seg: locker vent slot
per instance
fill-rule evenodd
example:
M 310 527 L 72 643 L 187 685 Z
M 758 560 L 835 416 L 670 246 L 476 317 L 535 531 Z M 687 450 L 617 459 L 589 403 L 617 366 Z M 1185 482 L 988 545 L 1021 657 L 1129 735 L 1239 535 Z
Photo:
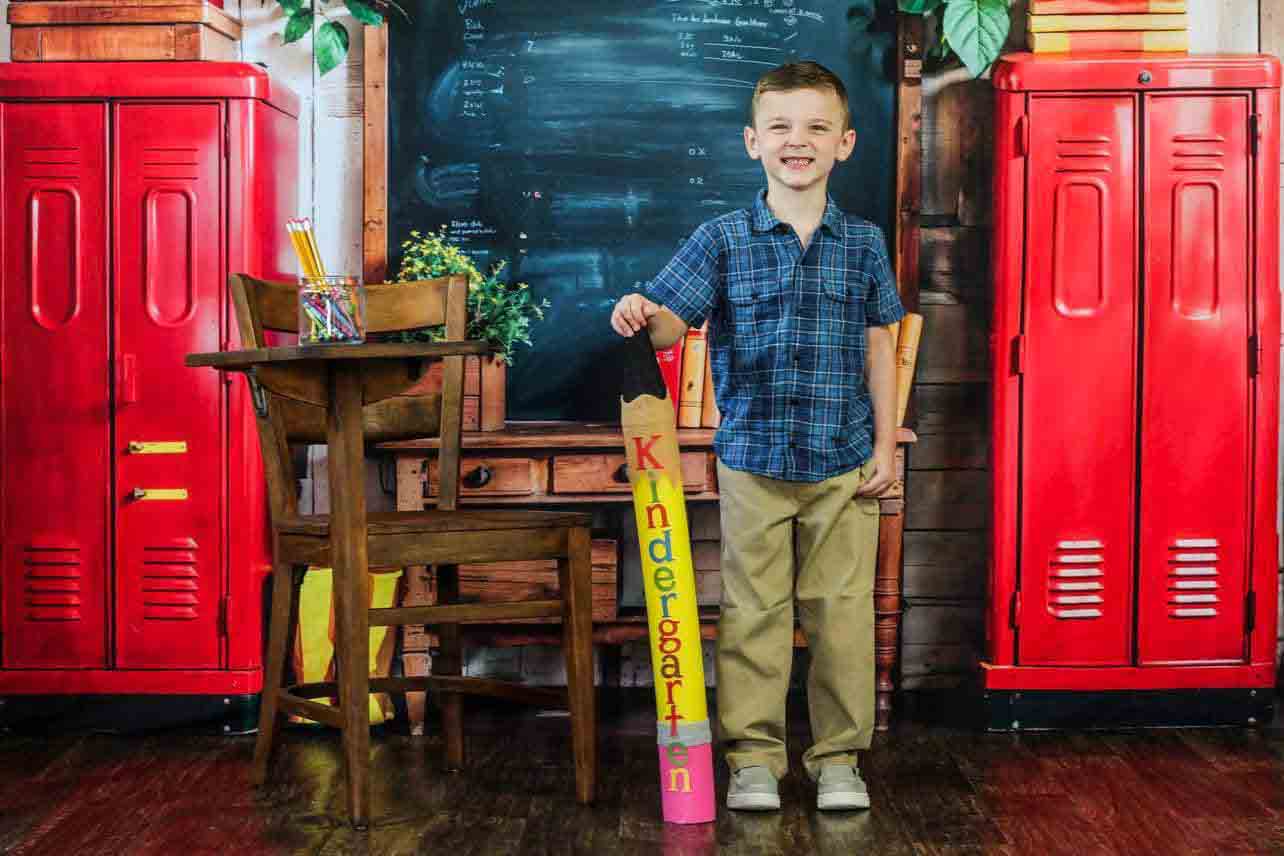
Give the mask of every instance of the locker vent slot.
M 1170 168 L 1174 171 L 1202 171 L 1221 172 L 1225 170 L 1224 162 L 1225 152 L 1222 146 L 1226 141 L 1224 136 L 1215 134 L 1179 134 L 1172 137 L 1171 141 L 1174 145 L 1171 151 L 1173 159 Z
M 1057 137 L 1056 148 L 1057 162 L 1054 170 L 1059 173 L 1111 173 L 1111 140 L 1108 136 L 1090 135 L 1079 137 Z
M 1170 568 L 1168 582 L 1168 610 L 1171 618 L 1211 618 L 1217 616 L 1219 599 L 1218 564 L 1219 556 L 1216 551 L 1220 543 L 1213 538 L 1184 538 L 1175 540 L 1170 547 Z
M 146 147 L 143 151 L 142 165 L 145 179 L 166 179 L 195 180 L 200 176 L 180 173 L 189 173 L 194 171 L 183 167 L 197 167 L 199 163 L 197 153 L 199 149 L 192 147 Z
M 81 619 L 81 565 L 80 548 L 74 545 L 60 546 L 49 544 L 37 544 L 24 547 L 24 600 L 27 621 L 77 621 Z
M 81 178 L 77 168 L 82 164 L 79 158 L 80 147 L 24 147 L 23 152 L 23 162 L 27 169 L 22 177 L 32 179 L 68 179 L 75 180 Z
M 144 619 L 166 621 L 190 621 L 199 618 L 200 579 L 197 567 L 198 547 L 193 538 L 176 539 L 167 545 L 150 545 L 144 547 L 143 573 L 140 580 Z
M 1104 585 L 1102 542 L 1098 540 L 1063 540 L 1058 543 L 1050 567 L 1050 578 L 1048 590 L 1048 611 L 1058 619 L 1093 619 L 1102 617 Z

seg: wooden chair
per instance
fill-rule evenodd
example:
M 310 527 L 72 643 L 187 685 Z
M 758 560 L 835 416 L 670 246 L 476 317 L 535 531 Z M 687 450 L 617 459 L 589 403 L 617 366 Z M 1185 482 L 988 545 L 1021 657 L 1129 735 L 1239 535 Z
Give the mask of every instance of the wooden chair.
M 593 801 L 596 775 L 596 731 L 592 660 L 590 514 L 511 510 L 460 510 L 457 506 L 464 353 L 477 353 L 482 343 L 465 342 L 467 282 L 459 278 L 367 287 L 367 331 L 373 334 L 445 323 L 449 344 L 459 345 L 454 355 L 444 357 L 442 394 L 428 399 L 393 397 L 428 369 L 418 361 L 394 381 L 365 379 L 364 435 L 367 442 L 440 435 L 440 497 L 435 511 L 368 514 L 367 556 L 371 569 L 435 564 L 438 577 L 438 606 L 348 610 L 349 627 L 335 632 L 336 682 L 281 686 L 297 615 L 296 568 L 330 564 L 330 524 L 328 515 L 299 516 L 289 455 L 290 442 L 317 442 L 327 439 L 326 411 L 308 393 L 297 367 L 276 374 L 265 365 L 250 372 L 271 511 L 274 551 L 274 576 L 267 663 L 253 773 L 254 784 L 263 784 L 282 715 L 292 712 L 342 729 L 350 815 L 355 826 L 368 824 L 369 691 L 440 691 L 447 767 L 458 769 L 464 763 L 462 692 L 561 707 L 570 711 L 577 800 L 584 804 Z M 556 616 L 562 618 L 568 690 L 526 687 L 509 682 L 461 676 L 460 623 Z M 561 597 L 520 603 L 458 604 L 458 564 L 557 558 Z M 369 626 L 435 624 L 441 645 L 429 678 L 369 678 Z M 229 280 L 244 348 L 264 348 L 266 330 L 295 331 L 297 323 L 297 287 L 232 274 Z M 368 608 L 369 578 L 349 579 L 335 568 L 335 608 L 354 602 Z M 364 484 L 336 484 L 332 459 L 332 501 L 346 489 L 351 501 L 364 502 Z M 310 700 L 338 695 L 339 709 Z

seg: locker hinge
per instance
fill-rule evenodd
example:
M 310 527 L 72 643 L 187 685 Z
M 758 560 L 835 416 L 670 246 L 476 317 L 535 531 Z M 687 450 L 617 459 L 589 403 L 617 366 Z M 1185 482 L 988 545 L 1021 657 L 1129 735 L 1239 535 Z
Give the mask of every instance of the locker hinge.
M 1254 591 L 1249 591 L 1246 596 L 1246 609 L 1245 624 L 1246 632 L 1254 631 L 1256 619 L 1256 597 Z
M 1025 370 L 1025 338 L 1024 334 L 1019 334 L 1013 338 L 1012 342 L 1011 359 L 1012 373 L 1019 375 L 1023 374 Z
M 1261 115 L 1255 113 L 1249 115 L 1249 137 L 1250 151 L 1252 156 L 1256 157 L 1259 153 L 1261 141 Z
M 1018 629 L 1020 614 L 1020 610 L 1019 591 L 1015 591 L 1011 594 L 1009 608 L 1009 620 L 1010 628 L 1014 630 Z
M 1248 344 L 1248 373 L 1250 377 L 1258 375 L 1260 371 L 1261 355 L 1261 348 L 1260 337 L 1255 334 L 1249 337 Z
M 1028 115 L 1023 115 L 1018 118 L 1016 128 L 1016 143 L 1018 155 L 1025 157 L 1029 155 L 1030 141 L 1030 125 Z
M 224 120 L 223 149 L 222 156 L 225 161 L 229 159 L 230 147 L 230 123 Z
M 218 632 L 220 636 L 227 637 L 229 634 L 229 627 L 230 595 L 225 595 L 219 600 L 218 623 Z

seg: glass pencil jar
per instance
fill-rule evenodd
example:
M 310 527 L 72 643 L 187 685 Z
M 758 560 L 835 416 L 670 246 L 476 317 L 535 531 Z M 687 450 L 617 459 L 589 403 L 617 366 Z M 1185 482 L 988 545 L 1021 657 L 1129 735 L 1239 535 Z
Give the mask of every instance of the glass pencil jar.
M 366 297 L 361 278 L 353 275 L 327 275 L 323 276 L 300 276 L 299 283 L 298 344 L 303 345 L 342 344 L 355 344 L 365 342 Z

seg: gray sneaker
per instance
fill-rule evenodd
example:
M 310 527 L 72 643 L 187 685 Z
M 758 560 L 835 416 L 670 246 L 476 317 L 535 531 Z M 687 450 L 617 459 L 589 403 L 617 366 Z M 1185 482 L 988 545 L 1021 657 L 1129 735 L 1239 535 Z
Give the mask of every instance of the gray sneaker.
M 729 809 L 759 811 L 778 810 L 780 806 L 777 780 L 765 766 L 754 765 L 732 772 L 726 803 Z
M 833 764 L 822 767 L 818 785 L 817 808 L 821 810 L 843 810 L 866 809 L 870 806 L 868 790 L 858 771 L 853 766 Z

